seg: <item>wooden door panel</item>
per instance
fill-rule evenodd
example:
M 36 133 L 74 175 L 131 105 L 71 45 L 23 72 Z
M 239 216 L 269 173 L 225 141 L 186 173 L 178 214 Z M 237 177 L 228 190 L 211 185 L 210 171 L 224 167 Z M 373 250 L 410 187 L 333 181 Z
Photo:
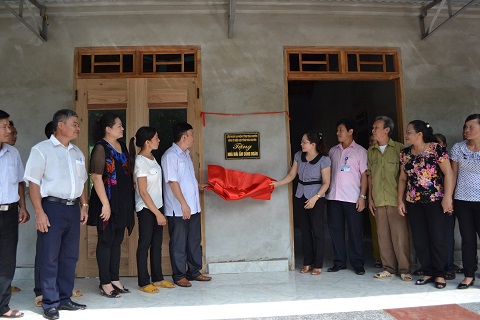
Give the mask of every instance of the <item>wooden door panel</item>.
M 125 137 L 127 141 L 135 133 L 137 128 L 148 124 L 148 113 L 149 105 L 182 104 L 187 108 L 189 96 L 188 86 L 192 82 L 185 79 L 155 79 L 134 78 L 130 79 L 77 79 L 77 109 L 82 122 L 82 129 L 78 144 L 86 155 L 88 154 L 88 128 L 88 110 L 126 109 L 126 128 Z M 96 227 L 82 226 L 81 231 L 80 256 L 77 266 L 77 276 L 86 276 L 93 277 L 98 276 L 98 268 L 96 258 L 97 232 Z M 138 242 L 138 228 L 137 223 L 130 237 L 126 233 L 121 249 L 120 276 L 137 276 L 136 253 Z M 170 275 L 172 272 L 169 254 L 169 240 L 168 227 L 165 227 L 163 232 L 162 255 L 162 268 L 165 275 Z

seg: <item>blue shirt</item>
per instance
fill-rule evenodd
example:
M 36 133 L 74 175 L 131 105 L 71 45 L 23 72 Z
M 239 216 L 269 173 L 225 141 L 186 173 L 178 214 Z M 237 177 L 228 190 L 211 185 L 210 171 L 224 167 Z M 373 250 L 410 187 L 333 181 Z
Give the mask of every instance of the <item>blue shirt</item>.
M 3 142 L 0 151 L 0 204 L 11 204 L 19 201 L 18 184 L 23 181 L 24 170 L 19 153 L 17 149 Z
M 190 157 L 190 153 L 188 149 L 184 152 L 182 150 L 177 144 L 173 143 L 171 147 L 166 151 L 162 157 L 161 161 L 164 177 L 164 190 L 165 200 L 164 207 L 166 216 L 183 216 L 180 203 L 173 194 L 172 190 L 169 184 L 170 181 L 175 181 L 179 183 L 183 195 L 187 203 L 191 210 L 191 214 L 195 214 L 201 211 L 200 205 L 198 183 L 196 179 L 194 170 L 193 163 Z

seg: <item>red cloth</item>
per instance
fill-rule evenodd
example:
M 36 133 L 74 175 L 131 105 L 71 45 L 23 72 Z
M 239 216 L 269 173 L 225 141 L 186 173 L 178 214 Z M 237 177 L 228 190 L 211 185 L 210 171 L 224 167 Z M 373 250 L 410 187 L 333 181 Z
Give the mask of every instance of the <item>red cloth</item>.
M 234 170 L 229 170 L 217 165 L 208 165 L 208 180 L 210 185 L 205 188 L 213 191 L 226 200 L 238 200 L 249 197 L 260 200 L 270 200 L 274 187 L 269 184 L 275 180 L 267 176 L 259 174 L 255 174 Z

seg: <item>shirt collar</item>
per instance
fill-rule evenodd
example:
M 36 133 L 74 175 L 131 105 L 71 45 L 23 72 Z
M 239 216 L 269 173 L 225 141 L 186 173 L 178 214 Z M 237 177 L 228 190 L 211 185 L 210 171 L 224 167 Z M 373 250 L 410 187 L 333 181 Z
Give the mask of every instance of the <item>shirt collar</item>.
M 389 138 L 388 142 L 386 146 L 396 147 L 395 146 L 395 141 L 394 143 L 393 139 Z M 376 143 L 375 141 L 375 145 L 374 143 L 373 148 L 378 149 L 380 150 L 380 146 L 377 141 Z
M 52 134 L 49 139 L 55 147 L 56 147 L 60 146 L 65 147 L 56 137 Z M 69 142 L 68 146 L 66 147 L 68 151 L 69 150 L 76 147 L 71 143 Z
M 342 150 L 348 149 L 351 148 L 356 148 L 358 145 L 353 139 L 352 142 L 347 148 L 343 149 L 342 144 L 342 143 L 337 144 L 337 147 Z
M 189 155 L 189 150 L 188 148 L 185 152 L 175 143 L 173 143 L 172 146 L 177 154 L 180 154 Z
M 4 142 L 3 144 L 2 142 L 2 148 L 0 150 L 0 156 L 3 156 L 5 153 L 10 151 L 10 149 L 9 149 L 11 146 Z
M 319 161 L 322 156 L 322 155 L 320 152 L 316 157 L 309 162 L 310 164 L 315 164 Z M 301 161 L 304 162 L 308 162 L 306 159 L 306 152 L 302 152 L 301 157 Z

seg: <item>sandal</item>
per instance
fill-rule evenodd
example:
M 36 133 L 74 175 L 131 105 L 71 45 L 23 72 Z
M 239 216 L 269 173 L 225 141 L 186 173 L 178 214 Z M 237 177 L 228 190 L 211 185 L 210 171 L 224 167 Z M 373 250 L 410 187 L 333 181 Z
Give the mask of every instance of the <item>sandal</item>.
M 413 272 L 413 275 L 417 275 L 418 276 L 420 275 L 424 275 L 423 269 L 421 268 L 418 269 Z
M 109 293 L 106 292 L 103 288 L 101 284 L 99 286 L 100 292 L 102 296 L 106 296 L 108 298 L 119 298 L 121 297 L 116 289 L 113 290 Z
M 153 294 L 159 293 L 159 290 L 152 284 L 150 284 L 139 288 L 140 291 L 148 293 Z
M 456 276 L 454 273 L 450 272 L 446 272 L 445 275 L 445 280 L 453 280 L 457 277 Z
M 119 287 L 112 283 L 113 288 L 119 293 L 126 294 L 124 293 L 128 293 L 132 292 L 130 290 L 123 286 L 123 288 L 119 288 Z
M 151 283 L 156 287 L 167 288 L 175 288 L 175 285 L 173 283 L 166 280 L 161 280 L 163 281 Z
M 446 280 L 444 278 L 440 277 L 439 277 L 435 279 L 435 286 L 437 289 L 441 289 L 445 288 L 447 284 L 446 283 L 446 282 L 440 282 L 436 280 L 440 278 L 443 279 L 444 279 L 444 281 Z
M 11 292 L 18 292 L 22 290 L 20 288 L 15 286 L 11 286 Z
M 411 275 L 407 273 L 408 274 L 401 274 L 400 276 L 402 281 L 412 281 L 413 279 L 413 277 Z
M 320 275 L 322 270 L 321 268 L 313 268 L 311 274 L 314 275 Z
M 300 273 L 304 274 L 309 272 L 311 270 L 311 266 L 309 265 L 305 266 L 303 266 L 303 267 L 300 271 Z
M 13 309 L 8 311 L 10 311 L 10 313 L 8 316 L 6 313 L 1 315 L 0 317 L 9 318 L 20 318 L 24 316 L 24 314 L 18 310 L 15 310 Z
M 384 270 L 384 271 L 376 273 L 374 276 L 376 278 L 384 278 L 391 277 L 394 275 L 392 274 L 386 270 Z
M 80 297 L 84 295 L 82 294 L 84 294 L 82 290 L 77 289 L 73 289 L 72 292 L 72 297 Z
M 42 307 L 42 305 L 43 295 L 38 295 L 40 296 L 35 297 L 35 306 L 38 307 Z

